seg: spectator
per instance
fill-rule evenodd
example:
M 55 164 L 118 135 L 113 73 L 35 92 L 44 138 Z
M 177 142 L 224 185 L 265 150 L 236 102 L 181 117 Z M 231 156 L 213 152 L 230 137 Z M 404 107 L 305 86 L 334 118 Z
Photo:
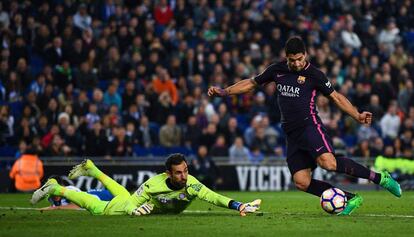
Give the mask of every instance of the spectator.
M 63 138 L 63 139 L 65 143 L 69 148 L 71 152 L 69 154 L 79 156 L 83 154 L 80 152 L 81 148 L 81 141 L 80 137 L 76 131 L 75 126 L 71 125 L 68 125 L 64 131 Z
M 242 136 L 242 131 L 241 133 L 239 126 L 238 128 L 238 123 L 236 118 L 232 117 L 231 116 L 228 120 L 227 126 L 224 129 L 224 133 L 226 141 L 228 141 L 229 144 L 233 144 L 236 138 L 237 137 Z
M 251 163 L 252 164 L 260 164 L 264 159 L 264 155 L 261 151 L 259 147 L 254 146 L 250 149 L 249 156 L 249 160 Z
M 173 81 L 171 80 L 167 70 L 161 68 L 157 74 L 157 76 L 153 81 L 153 86 L 156 93 L 160 95 L 164 92 L 168 92 L 169 96 L 171 97 L 171 101 L 172 105 L 176 105 L 178 101 L 177 89 Z
M 200 138 L 201 136 L 201 130 L 199 126 L 197 124 L 197 120 L 195 116 L 190 116 L 187 123 L 184 127 L 183 132 L 184 141 L 184 145 L 189 148 L 194 148 L 198 147 Z
M 155 6 L 154 15 L 154 16 L 156 23 L 162 26 L 165 26 L 169 24 L 169 23 L 173 18 L 174 17 L 173 12 L 167 2 L 167 0 L 160 0 L 158 4 Z
M 167 121 L 165 125 L 161 127 L 160 131 L 159 136 L 160 143 L 162 146 L 169 147 L 179 146 L 181 143 L 181 129 L 176 124 L 176 117 L 173 115 L 169 115 L 167 119 Z
M 98 83 L 98 79 L 96 73 L 95 73 L 91 70 L 90 65 L 87 61 L 85 61 L 80 64 L 80 69 L 75 75 L 76 86 L 81 90 L 89 91 L 96 87 Z
M 156 122 L 159 124 L 165 124 L 168 116 L 174 113 L 174 106 L 172 105 L 172 101 L 170 96 L 168 92 L 164 92 L 159 95 L 158 101 L 155 103 L 153 113 L 151 117 L 151 120 Z
M 257 115 L 251 120 L 251 124 L 250 127 L 247 128 L 244 133 L 244 140 L 245 140 L 247 145 L 250 146 L 252 145 L 256 132 L 258 129 L 263 118 L 259 115 Z
M 360 48 L 362 44 L 361 41 L 358 36 L 353 30 L 353 22 L 347 22 L 345 28 L 341 33 L 342 40 L 345 46 L 348 46 L 353 48 L 354 49 L 358 49 Z
M 0 107 L 0 145 L 2 145 L 2 146 L 6 144 L 8 139 L 12 139 L 14 136 L 14 126 L 15 120 L 14 116 L 10 114 L 8 105 L 3 105 L 1 106 Z
M 50 143 L 47 147 L 45 151 L 45 155 L 48 156 L 58 157 L 59 156 L 69 156 L 73 155 L 72 150 L 65 142 L 59 134 L 54 134 Z
M 203 131 L 199 141 L 200 144 L 204 145 L 209 149 L 212 147 L 216 140 L 218 134 L 217 133 L 217 128 L 215 124 L 211 123 L 208 124 L 208 125 Z
M 86 115 L 89 109 L 89 99 L 88 99 L 86 91 L 82 91 L 84 90 L 80 91 L 78 97 L 77 96 L 77 100 L 74 101 L 73 108 L 74 115 L 76 115 L 82 117 Z
M 208 187 L 212 189 L 215 189 L 218 182 L 220 182 L 219 171 L 213 159 L 208 155 L 208 151 L 206 146 L 202 145 L 198 148 L 197 156 L 191 161 L 191 165 L 190 169 L 192 170 L 191 173 L 201 182 Z
M 63 63 L 65 55 L 65 53 L 63 50 L 62 45 L 62 41 L 61 37 L 57 36 L 53 38 L 53 44 L 48 48 L 45 51 L 45 56 L 46 62 L 53 66 L 60 65 Z
M 411 80 L 406 80 L 405 83 L 404 88 L 401 90 L 400 91 L 398 95 L 398 105 L 404 113 L 407 113 L 411 97 L 412 98 L 414 98 L 414 94 L 413 81 Z
M 97 108 L 96 104 L 90 104 L 89 107 L 88 113 L 87 113 L 85 118 L 86 118 L 87 125 L 89 129 L 91 129 L 95 123 L 100 121 L 101 118 L 100 117 L 97 113 Z
M 126 131 L 124 127 L 115 127 L 114 132 L 114 137 L 112 141 L 110 141 L 110 143 L 108 147 L 109 149 L 107 154 L 111 156 L 119 156 L 117 157 L 131 156 L 132 154 L 132 145 L 128 140 L 126 136 Z
M 92 129 L 88 130 L 85 139 L 85 155 L 90 156 L 102 156 L 106 155 L 106 149 L 102 149 L 108 146 L 108 141 L 104 131 L 102 128 L 102 124 L 98 121 L 97 121 L 92 124 Z
M 250 153 L 248 148 L 244 146 L 243 141 L 244 140 L 240 137 L 236 137 L 233 144 L 232 145 L 229 150 L 229 162 L 234 164 L 243 163 L 249 161 L 249 157 Z
M 390 104 L 387 111 L 385 114 L 381 119 L 380 124 L 382 133 L 382 137 L 385 138 L 395 139 L 397 137 L 400 126 L 401 123 L 400 118 L 397 114 L 397 105 L 395 104 Z
M 92 20 L 91 16 L 88 15 L 87 9 L 87 5 L 83 3 L 79 5 L 78 10 L 75 15 L 74 14 L 73 21 L 74 25 L 80 29 L 81 31 L 84 30 L 85 30 L 91 27 Z
M 226 141 L 224 136 L 223 135 L 219 135 L 216 140 L 215 144 L 212 147 L 210 151 L 210 155 L 214 157 L 227 157 L 228 155 L 228 148 L 226 145 Z
M 259 127 L 256 131 L 250 148 L 252 151 L 254 147 L 255 147 L 259 148 L 261 152 L 267 155 L 269 155 L 273 154 L 273 151 L 274 147 L 271 147 L 271 145 L 267 139 L 265 134 L 265 130 L 263 127 Z
M 121 97 L 123 111 L 124 110 L 128 110 L 126 109 L 130 108 L 130 105 L 134 104 L 136 99 L 137 93 L 137 89 L 136 91 L 135 85 L 133 81 L 127 81 L 126 83 L 124 92 L 122 94 L 122 99 Z M 120 111 L 122 111 L 121 107 L 120 106 Z
M 3 2 L 0 2 L 0 23 L 4 28 L 8 28 L 10 23 L 10 21 L 9 14 L 4 9 Z
M 361 158 L 369 159 L 371 157 L 369 144 L 369 140 L 363 139 L 365 140 L 360 141 L 358 145 L 357 149 L 354 150 L 353 155 L 353 156 L 358 157 L 363 157 Z
M 103 99 L 103 103 L 108 107 L 110 107 L 111 105 L 115 105 L 120 109 L 118 110 L 122 110 L 122 99 L 120 95 L 117 91 L 117 87 L 116 84 L 112 83 L 108 88 L 104 95 Z
M 379 137 L 378 137 L 374 139 L 373 139 L 371 144 L 370 145 L 371 150 L 370 153 L 373 156 L 371 157 L 376 157 L 383 154 L 384 144 L 383 140 Z
M 398 27 L 396 26 L 395 21 L 396 20 L 390 19 L 389 19 L 385 29 L 383 29 L 378 36 L 378 42 L 380 45 L 384 45 L 387 54 L 389 55 L 393 53 L 395 48 L 395 46 L 400 40 L 399 35 L 400 31 Z
M 140 122 L 138 130 L 138 140 L 140 145 L 146 148 L 149 148 L 153 146 L 158 144 L 158 135 L 149 125 L 149 121 L 147 116 L 143 116 L 140 118 Z

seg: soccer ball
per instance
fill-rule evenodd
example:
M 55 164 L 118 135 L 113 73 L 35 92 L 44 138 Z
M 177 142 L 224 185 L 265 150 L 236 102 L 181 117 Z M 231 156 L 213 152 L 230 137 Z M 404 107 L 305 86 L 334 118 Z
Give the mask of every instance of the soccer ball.
M 331 214 L 336 214 L 341 212 L 345 209 L 347 199 L 344 192 L 341 190 L 337 188 L 331 188 L 324 191 L 321 196 L 320 199 L 321 206 L 323 210 Z

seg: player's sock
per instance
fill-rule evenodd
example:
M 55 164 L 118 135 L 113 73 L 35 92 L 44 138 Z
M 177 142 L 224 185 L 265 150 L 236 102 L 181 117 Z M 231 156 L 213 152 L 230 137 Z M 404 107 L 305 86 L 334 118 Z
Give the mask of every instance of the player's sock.
M 242 203 L 232 200 L 231 200 L 228 205 L 229 209 L 233 209 L 238 211 L 240 207 L 242 204 Z
M 336 171 L 340 173 L 344 173 L 354 177 L 362 178 L 370 180 L 376 184 L 379 184 L 381 179 L 381 174 L 376 172 L 372 171 L 366 167 L 363 166 L 349 158 L 337 157 L 336 160 L 337 165 L 336 166 Z
M 310 184 L 307 189 L 306 192 L 314 195 L 320 197 L 324 191 L 330 188 L 334 188 L 335 187 L 326 182 L 314 179 L 312 179 Z M 356 195 L 354 194 L 343 190 L 348 200 L 353 198 Z
M 111 178 L 104 173 L 102 171 L 98 170 L 99 172 L 100 173 L 96 172 L 96 176 L 93 176 L 101 182 L 110 193 L 114 196 L 122 195 L 129 196 L 130 194 L 123 186 L 119 184 Z
M 312 179 L 306 191 L 306 192 L 314 195 L 320 197 L 324 191 L 330 188 L 331 188 L 335 187 L 326 182 L 314 179 Z

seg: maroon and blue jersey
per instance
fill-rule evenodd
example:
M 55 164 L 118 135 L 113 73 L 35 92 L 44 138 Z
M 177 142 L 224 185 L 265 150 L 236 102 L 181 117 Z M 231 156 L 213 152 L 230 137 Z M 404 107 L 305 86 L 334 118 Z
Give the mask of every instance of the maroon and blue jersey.
M 326 75 L 321 71 L 308 62 L 302 71 L 294 71 L 289 69 L 285 60 L 271 65 L 253 79 L 258 85 L 265 85 L 272 82 L 276 82 L 276 92 L 278 100 L 278 104 L 281 112 L 281 118 L 282 127 L 287 134 L 291 131 L 309 124 L 313 124 L 317 126 L 321 126 L 321 121 L 315 108 L 315 99 L 318 92 L 320 92 L 326 96 L 330 95 L 334 90 Z

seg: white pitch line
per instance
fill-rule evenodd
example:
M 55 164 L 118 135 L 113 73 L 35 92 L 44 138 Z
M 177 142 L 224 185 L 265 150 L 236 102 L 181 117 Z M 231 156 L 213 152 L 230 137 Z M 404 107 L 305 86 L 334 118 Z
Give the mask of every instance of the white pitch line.
M 4 207 L 0 206 L 0 210 L 28 210 L 43 211 L 41 210 L 45 211 L 49 211 L 53 209 L 51 209 L 45 210 L 41 208 L 27 207 Z M 65 209 L 68 210 L 74 210 L 79 211 L 83 211 L 86 209 Z M 57 210 L 65 210 L 63 209 L 54 209 Z
M 367 217 L 385 217 L 390 218 L 388 217 L 397 218 L 414 218 L 414 215 L 396 215 L 392 214 L 388 215 L 384 214 L 358 214 L 358 216 Z M 213 214 L 232 213 L 228 210 L 229 211 L 222 211 L 216 210 L 218 211 L 198 210 L 185 210 L 184 213 L 206 213 Z M 0 206 L 0 210 L 31 210 L 40 211 L 41 209 L 42 208 L 26 207 L 4 207 Z M 282 213 L 280 214 L 289 215 L 307 215 L 304 213 Z M 268 214 L 272 214 L 272 213 L 273 212 L 257 212 L 259 213 Z M 82 211 L 85 209 L 72 209 L 74 210 L 78 210 Z M 277 213 L 273 213 L 274 214 L 276 214 Z
M 414 218 L 414 215 L 396 215 L 390 214 L 392 215 L 378 214 L 363 214 L 361 215 L 372 217 L 389 217 L 404 218 Z
M 229 210 L 225 211 L 216 211 L 200 210 L 184 210 L 183 213 L 205 213 L 216 214 L 229 213 L 233 213 Z M 265 212 L 259 211 L 256 213 L 269 214 L 272 212 Z
M 390 215 L 384 214 L 358 214 L 353 216 L 358 217 L 385 217 L 390 218 L 388 217 L 399 218 L 414 218 L 414 215 L 402 215 L 388 214 Z M 307 215 L 304 213 L 284 213 L 282 214 L 291 215 Z M 309 214 L 308 212 L 307 214 Z
M 40 208 L 26 207 L 0 207 L 1 210 L 40 210 Z

